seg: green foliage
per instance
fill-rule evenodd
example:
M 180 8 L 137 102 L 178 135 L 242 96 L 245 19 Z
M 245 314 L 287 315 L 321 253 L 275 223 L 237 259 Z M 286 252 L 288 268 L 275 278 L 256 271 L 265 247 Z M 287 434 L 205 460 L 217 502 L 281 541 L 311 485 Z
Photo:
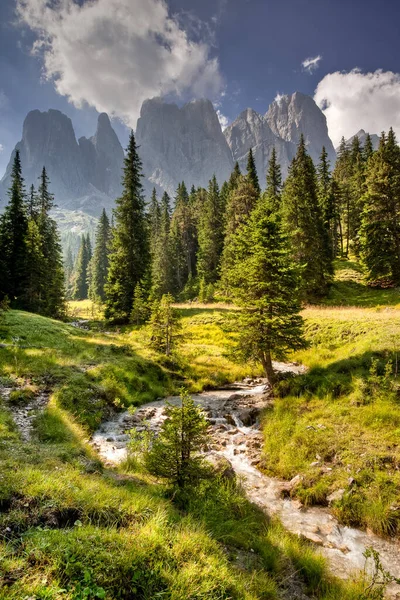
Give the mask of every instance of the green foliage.
M 170 199 L 167 193 L 164 191 L 160 206 L 151 208 L 156 215 L 155 220 L 156 229 L 151 234 L 151 279 L 152 281 L 151 294 L 152 299 L 159 299 L 165 294 L 172 292 L 174 289 L 174 263 L 173 265 L 172 243 L 170 235 L 171 223 L 171 216 Z M 158 202 L 154 193 L 152 202 Z
M 281 168 L 277 160 L 277 156 L 275 147 L 273 147 L 268 167 L 266 179 L 266 189 L 264 193 L 264 200 L 266 207 L 274 213 L 279 211 L 281 207 L 281 201 L 282 181 Z
M 391 128 L 387 139 L 383 137 L 379 149 L 369 160 L 365 186 L 366 192 L 363 198 L 363 208 L 360 234 L 361 240 L 361 253 L 362 259 L 369 282 L 387 280 L 400 284 L 400 230 L 399 226 L 400 210 L 400 149 L 397 144 L 394 132 Z
M 106 297 L 105 291 L 108 275 L 109 262 L 108 257 L 111 240 L 111 230 L 109 220 L 105 210 L 103 209 L 97 229 L 96 234 L 96 239 L 94 252 L 88 268 L 90 272 L 90 283 L 88 291 L 88 296 L 91 300 L 100 304 L 104 302 Z
M 294 258 L 299 265 L 304 266 L 302 270 L 302 288 L 305 298 L 310 299 L 326 295 L 332 272 L 331 259 L 331 254 L 328 250 L 327 237 L 318 200 L 316 171 L 312 161 L 306 150 L 304 137 L 301 137 L 296 156 L 291 163 L 288 176 L 286 180 L 282 196 L 282 211 L 284 227 L 290 238 Z
M 137 150 L 135 138 L 132 130 L 124 162 L 123 191 L 121 197 L 117 199 L 114 214 L 115 223 L 112 233 L 111 251 L 109 257 L 108 282 L 106 286 L 106 318 L 112 321 L 124 323 L 129 321 L 133 300 L 136 285 L 145 279 L 149 268 L 149 244 L 142 184 L 142 165 Z
M 161 301 L 155 301 L 151 308 L 151 313 L 149 325 L 150 327 L 150 342 L 152 347 L 159 352 L 163 353 L 168 357 L 171 353 L 173 348 L 178 334 L 180 330 L 180 324 L 178 314 L 172 306 L 173 298 L 170 294 L 162 296 Z
M 198 227 L 198 243 L 197 268 L 199 276 L 206 284 L 215 283 L 219 275 L 218 268 L 223 245 L 223 237 L 224 217 L 223 213 L 224 207 L 222 202 L 218 185 L 215 175 L 210 181 L 205 201 L 202 206 Z
M 83 300 L 88 298 L 88 291 L 89 287 L 88 282 L 88 273 L 90 258 L 89 249 L 87 243 L 87 238 L 84 234 L 81 239 L 81 243 L 77 257 L 75 266 L 74 287 L 72 295 L 73 299 L 78 300 Z
M 175 199 L 175 208 L 172 217 L 170 231 L 170 240 L 169 245 L 171 256 L 172 276 L 173 288 L 172 293 L 177 296 L 182 292 L 187 282 L 195 276 L 196 270 L 196 261 L 197 243 L 195 207 L 193 203 L 193 198 L 189 198 L 186 185 L 182 182 L 178 187 Z
M 208 425 L 204 415 L 200 408 L 196 406 L 193 400 L 186 390 L 182 390 L 180 407 L 168 403 L 165 409 L 166 419 L 163 423 L 159 432 L 146 456 L 145 463 L 150 472 L 169 481 L 175 486 L 181 489 L 199 479 L 204 471 L 203 459 L 200 455 L 200 451 L 206 442 Z
M 0 270 L 2 274 L 0 285 L 0 300 L 8 296 L 12 305 L 18 304 L 20 298 L 24 293 L 27 277 L 26 254 L 27 256 L 26 239 L 28 224 L 25 206 L 25 187 L 22 172 L 19 150 L 16 150 L 13 162 L 11 178 L 11 186 L 8 192 L 9 202 L 0 218 Z
M 148 320 L 150 311 L 148 302 L 145 296 L 145 293 L 142 285 L 138 283 L 135 288 L 131 314 L 130 321 L 134 324 L 138 326 L 144 324 Z
M 247 167 L 247 176 L 256 191 L 258 197 L 261 191 L 257 172 L 253 155 L 252 149 L 251 147 L 248 154 Z
M 239 331 L 239 351 L 241 357 L 262 363 L 266 375 L 271 385 L 275 380 L 272 364 L 272 358 L 284 359 L 290 350 L 301 348 L 304 344 L 302 337 L 302 319 L 299 314 L 300 309 L 299 294 L 299 271 L 291 258 L 287 239 L 282 230 L 280 218 L 264 208 L 264 202 L 260 200 L 248 223 L 239 230 L 234 239 L 234 253 L 236 261 L 228 275 L 230 284 L 235 300 L 241 309 L 236 314 L 236 325 Z

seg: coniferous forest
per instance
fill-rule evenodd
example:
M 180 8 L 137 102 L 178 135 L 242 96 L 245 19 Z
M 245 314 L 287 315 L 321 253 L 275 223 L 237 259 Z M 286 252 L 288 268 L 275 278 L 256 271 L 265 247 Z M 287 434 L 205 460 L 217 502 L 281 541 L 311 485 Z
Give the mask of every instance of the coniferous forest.
M 399 178 L 400 152 L 393 129 L 382 134 L 378 150 L 374 152 L 369 135 L 363 148 L 356 136 L 350 145 L 342 140 L 335 165 L 330 165 L 324 147 L 318 164 L 314 165 L 302 137 L 285 182 L 273 150 L 267 174 L 257 174 L 251 148 L 248 154 L 247 170 L 242 174 L 237 163 L 231 176 L 220 188 L 215 177 L 211 178 L 207 189 L 188 187 L 189 182 L 181 182 L 173 199 L 166 192 L 159 198 L 155 190 L 147 202 L 143 195 L 141 162 L 132 131 L 126 153 L 123 177 L 123 194 L 118 198 L 112 216 L 103 211 L 99 221 L 93 250 L 89 234 L 82 236 L 78 254 L 73 258 L 69 250 L 63 261 L 57 227 L 50 212 L 56 202 L 51 193 L 51 185 L 44 166 L 37 188 L 26 189 L 18 150 L 15 155 L 8 203 L 0 223 L 1 299 L 7 299 L 11 306 L 59 318 L 65 313 L 65 299 L 83 300 L 89 298 L 105 307 L 106 318 L 115 323 L 127 323 L 131 318 L 135 295 L 140 293 L 144 302 L 152 303 L 168 293 L 177 301 L 211 301 L 215 298 L 242 303 L 250 274 L 244 266 L 247 260 L 257 263 L 256 248 L 265 251 L 267 261 L 281 252 L 282 260 L 274 259 L 274 287 L 267 282 L 272 270 L 255 269 L 252 277 L 273 296 L 275 291 L 281 299 L 280 286 L 286 286 L 300 303 L 313 303 L 328 295 L 333 273 L 333 259 L 353 254 L 360 260 L 368 283 L 378 287 L 388 287 L 400 284 L 400 239 L 399 226 L 400 188 Z M 261 241 L 256 245 L 240 243 L 253 236 Z M 275 223 L 273 229 L 263 230 L 265 219 Z M 287 268 L 293 269 L 292 277 L 285 283 Z M 260 178 L 266 178 L 265 192 L 260 189 Z

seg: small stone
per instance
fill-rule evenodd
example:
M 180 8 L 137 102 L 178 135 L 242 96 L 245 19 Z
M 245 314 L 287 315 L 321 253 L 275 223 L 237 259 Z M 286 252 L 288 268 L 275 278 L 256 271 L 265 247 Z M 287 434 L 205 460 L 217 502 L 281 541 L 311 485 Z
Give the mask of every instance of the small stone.
M 327 501 L 329 505 L 335 502 L 341 501 L 344 495 L 345 491 L 344 489 L 338 489 L 332 493 L 327 497 Z
M 237 430 L 239 429 L 235 428 L 233 429 L 232 429 L 227 432 L 229 436 L 230 435 L 235 435 L 240 432 Z

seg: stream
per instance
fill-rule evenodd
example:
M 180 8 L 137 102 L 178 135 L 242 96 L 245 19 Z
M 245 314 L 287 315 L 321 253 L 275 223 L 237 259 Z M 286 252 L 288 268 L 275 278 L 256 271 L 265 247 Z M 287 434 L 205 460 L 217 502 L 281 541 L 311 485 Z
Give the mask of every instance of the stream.
M 384 568 L 395 576 L 400 577 L 400 541 L 391 541 L 361 530 L 341 525 L 326 507 L 305 507 L 298 501 L 285 497 L 296 479 L 290 483 L 266 476 L 258 470 L 263 439 L 259 426 L 260 411 L 271 402 L 264 380 L 246 380 L 221 389 L 193 395 L 194 401 L 204 410 L 210 425 L 211 440 L 205 456 L 218 466 L 222 464 L 241 478 L 248 499 L 270 515 L 276 515 L 288 531 L 306 538 L 315 544 L 316 550 L 324 556 L 332 573 L 341 578 L 346 579 L 365 566 L 364 552 L 367 547 L 372 547 L 378 551 Z M 157 431 L 165 418 L 164 413 L 165 401 L 179 405 L 180 397 L 171 397 L 140 406 L 134 414 L 124 412 L 103 423 L 93 436 L 91 441 L 105 463 L 111 466 L 119 463 L 126 458 L 130 429 L 141 431 L 147 428 Z M 280 371 L 303 372 L 300 365 L 274 363 L 274 368 Z M 400 599 L 400 586 L 394 584 L 387 589 L 387 597 Z

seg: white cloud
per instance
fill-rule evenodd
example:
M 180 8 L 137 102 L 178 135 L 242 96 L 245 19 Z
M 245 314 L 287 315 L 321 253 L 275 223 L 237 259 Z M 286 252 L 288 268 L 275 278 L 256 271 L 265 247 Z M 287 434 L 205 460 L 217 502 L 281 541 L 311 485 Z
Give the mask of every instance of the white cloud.
M 318 54 L 318 56 L 311 58 L 311 57 L 306 59 L 302 62 L 302 66 L 304 70 L 310 74 L 314 72 L 318 67 L 321 60 L 322 60 L 322 56 Z
M 43 56 L 43 73 L 45 78 L 53 81 L 58 93 L 68 98 L 75 106 L 80 107 L 86 102 L 97 109 L 119 117 L 135 128 L 142 101 L 148 98 L 167 94 L 216 97 L 224 87 L 218 61 L 210 56 L 210 40 L 193 39 L 183 27 L 181 18 L 170 16 L 165 0 L 93 0 L 78 4 L 75 0 L 55 0 L 51 2 L 40 0 L 16 0 L 18 15 L 21 23 L 29 27 L 38 36 L 32 51 Z
M 222 113 L 220 109 L 217 109 L 216 111 L 219 121 L 221 125 L 222 130 L 224 130 L 228 127 L 229 123 L 229 119 L 223 114 Z
M 1 154 L 4 150 L 4 147 L 1 143 L 0 145 L 0 152 Z
M 276 97 L 275 95 L 274 101 L 278 103 L 279 104 L 284 97 L 285 99 L 285 95 L 279 92 L 277 92 Z
M 342 136 L 347 139 L 362 129 L 374 133 L 380 134 L 383 130 L 388 130 L 391 125 L 399 136 L 400 134 L 400 74 L 387 71 L 378 70 L 370 73 L 362 73 L 358 68 L 348 72 L 337 72 L 326 75 L 319 83 L 315 92 L 314 99 L 323 111 L 327 119 L 330 136 L 335 145 L 338 145 Z

